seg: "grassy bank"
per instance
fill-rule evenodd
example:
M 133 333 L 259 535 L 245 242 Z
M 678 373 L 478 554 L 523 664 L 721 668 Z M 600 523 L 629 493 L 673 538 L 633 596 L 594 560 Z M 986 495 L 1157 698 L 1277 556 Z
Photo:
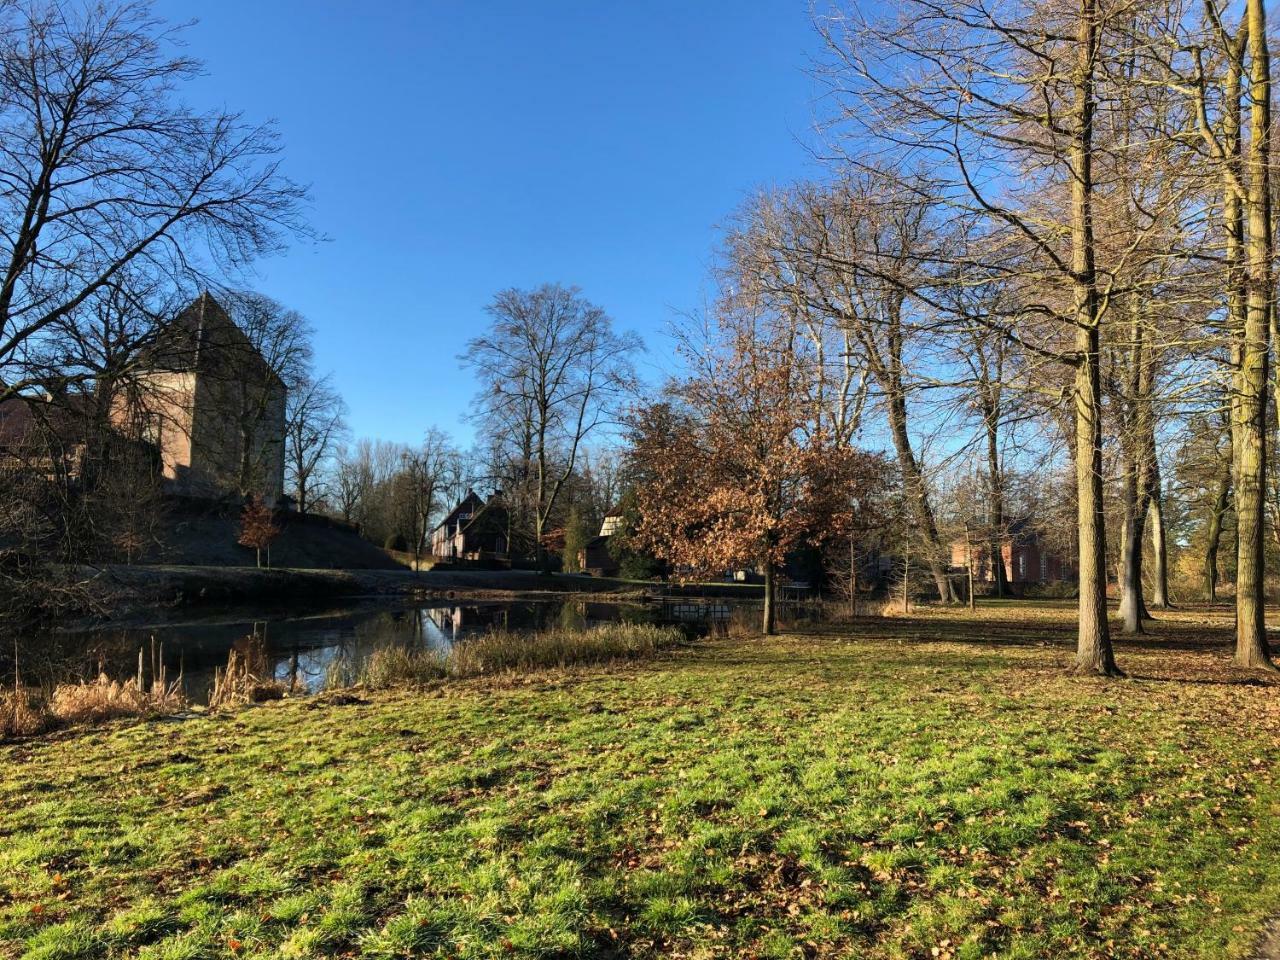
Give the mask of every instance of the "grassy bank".
M 1106 682 L 1067 676 L 1069 626 L 1055 609 L 1006 607 L 977 622 L 957 612 L 935 619 L 905 618 L 766 642 L 718 640 L 649 660 L 502 680 L 457 681 L 425 692 L 389 691 L 323 704 L 287 701 L 187 722 L 155 721 L 0 748 L 0 955 L 43 957 L 489 956 L 1246 957 L 1280 896 L 1280 792 L 1271 773 L 1280 752 L 1277 688 L 1246 682 L 1228 666 L 1218 613 L 1164 625 L 1154 640 L 1118 651 L 1133 680 Z

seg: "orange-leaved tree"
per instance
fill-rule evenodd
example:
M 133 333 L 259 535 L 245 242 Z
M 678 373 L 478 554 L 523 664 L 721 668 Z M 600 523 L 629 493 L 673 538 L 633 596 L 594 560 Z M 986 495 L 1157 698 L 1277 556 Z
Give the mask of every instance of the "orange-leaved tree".
M 246 502 L 241 515 L 241 526 L 238 542 L 242 545 L 256 550 L 257 566 L 262 567 L 262 551 L 269 548 L 281 531 L 274 521 L 274 512 L 263 500 L 255 495 L 251 495 Z
M 693 577 L 745 566 L 764 572 L 763 633 L 775 633 L 776 577 L 791 552 L 806 545 L 821 546 L 836 539 L 846 539 L 869 522 L 886 487 L 889 468 L 884 458 L 834 441 L 809 419 L 813 404 L 805 397 L 813 382 L 811 360 L 788 331 L 750 319 L 725 320 L 698 343 L 686 335 L 681 345 L 693 373 L 668 385 L 665 398 L 634 410 L 629 423 L 629 456 L 636 483 L 636 543 L 672 565 L 680 576 Z

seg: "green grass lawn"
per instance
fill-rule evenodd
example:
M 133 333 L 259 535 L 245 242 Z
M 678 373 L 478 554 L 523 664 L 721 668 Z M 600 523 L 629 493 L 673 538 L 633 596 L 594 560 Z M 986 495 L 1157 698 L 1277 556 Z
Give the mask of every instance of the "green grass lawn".
M 127 724 L 0 747 L 0 955 L 49 958 L 314 956 L 599 957 L 1249 957 L 1263 923 L 1280 910 L 1280 790 L 1272 774 L 1280 749 L 1280 690 L 1231 672 L 1220 614 L 1167 623 L 1151 642 L 1117 651 L 1132 679 L 1109 682 L 1067 675 L 1069 630 L 1059 607 L 999 607 L 978 622 L 958 612 L 759 641 L 715 640 L 651 661 L 497 682 L 460 681 L 430 691 L 365 694 L 366 703 L 317 705 L 293 700 L 208 718 Z

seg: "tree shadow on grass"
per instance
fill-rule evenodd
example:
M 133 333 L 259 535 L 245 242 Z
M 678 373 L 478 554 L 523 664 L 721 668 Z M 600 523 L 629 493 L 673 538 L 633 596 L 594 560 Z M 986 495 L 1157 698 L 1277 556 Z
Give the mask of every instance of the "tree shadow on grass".
M 924 615 L 858 619 L 847 623 L 815 625 L 799 629 L 802 636 L 855 643 L 859 641 L 878 642 L 920 648 L 938 644 L 971 646 L 975 652 L 997 653 L 1001 650 L 1053 649 L 1060 654 L 1075 649 L 1077 624 L 1073 618 L 1051 618 L 1043 611 L 1027 608 L 1027 618 L 983 617 L 981 609 L 975 614 L 959 615 L 952 609 Z M 1234 626 L 1226 619 L 1221 624 L 1181 621 L 1169 616 L 1146 621 L 1147 634 L 1125 636 L 1114 621 L 1112 637 L 1118 659 L 1130 680 L 1215 686 L 1268 687 L 1280 685 L 1280 676 L 1273 677 L 1233 665 L 1229 658 L 1234 642 Z M 1003 664 L 1010 669 L 1052 668 L 1057 666 L 1025 660 Z

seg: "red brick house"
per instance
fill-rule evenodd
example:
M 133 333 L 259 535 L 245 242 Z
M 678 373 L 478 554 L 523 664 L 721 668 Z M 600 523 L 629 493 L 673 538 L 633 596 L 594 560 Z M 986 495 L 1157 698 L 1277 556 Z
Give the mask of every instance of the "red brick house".
M 1026 519 L 1013 521 L 1001 545 L 1001 552 L 1006 575 L 1006 582 L 1012 585 L 1060 582 L 1074 582 L 1077 572 L 1072 561 L 1058 555 L 1045 541 L 1040 532 Z M 968 554 L 971 547 L 974 577 L 977 582 L 992 583 L 995 579 L 995 573 L 990 563 L 989 546 L 986 541 L 974 540 L 971 544 L 960 538 L 951 544 L 951 566 L 962 570 L 968 567 L 969 559 Z

